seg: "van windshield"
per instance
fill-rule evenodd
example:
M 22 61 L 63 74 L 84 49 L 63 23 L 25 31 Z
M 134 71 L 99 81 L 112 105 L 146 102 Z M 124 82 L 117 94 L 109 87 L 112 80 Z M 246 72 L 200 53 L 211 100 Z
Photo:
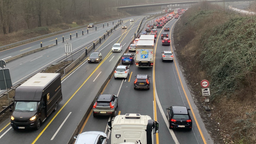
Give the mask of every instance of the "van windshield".
M 38 102 L 16 102 L 15 106 L 15 110 L 20 111 L 36 111 L 37 109 Z

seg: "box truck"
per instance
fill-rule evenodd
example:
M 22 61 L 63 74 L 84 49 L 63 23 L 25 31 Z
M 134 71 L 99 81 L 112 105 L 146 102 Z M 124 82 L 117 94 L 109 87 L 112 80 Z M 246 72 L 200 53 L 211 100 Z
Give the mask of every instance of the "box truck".
M 11 125 L 14 130 L 23 129 L 27 129 L 32 128 L 39 129 L 41 125 L 52 112 L 56 110 L 59 103 L 62 99 L 61 84 L 61 75 L 58 73 L 38 73 L 32 77 L 20 86 L 16 88 L 15 92 L 14 103 L 14 110 L 11 117 Z
M 135 63 L 137 67 L 151 67 L 153 66 L 154 56 L 154 40 L 146 40 L 140 39 L 136 45 L 136 46 Z

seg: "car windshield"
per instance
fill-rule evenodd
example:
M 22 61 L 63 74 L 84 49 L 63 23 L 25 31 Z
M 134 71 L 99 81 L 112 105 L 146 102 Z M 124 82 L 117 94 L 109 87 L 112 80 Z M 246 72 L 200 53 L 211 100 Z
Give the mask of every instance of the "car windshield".
M 131 48 L 135 48 L 135 45 L 130 45 Z
M 36 111 L 37 110 L 38 102 L 16 102 L 15 106 L 15 110 L 20 111 Z
M 126 70 L 123 68 L 117 68 L 116 71 L 120 72 L 124 72 Z
M 189 116 L 184 114 L 184 115 L 179 114 L 177 115 L 173 115 L 173 119 L 178 119 L 176 120 L 181 119 L 189 119 Z
M 97 57 L 98 55 L 98 53 L 93 53 L 89 56 L 92 57 Z
M 118 44 L 116 44 L 112 47 L 120 47 L 120 45 Z

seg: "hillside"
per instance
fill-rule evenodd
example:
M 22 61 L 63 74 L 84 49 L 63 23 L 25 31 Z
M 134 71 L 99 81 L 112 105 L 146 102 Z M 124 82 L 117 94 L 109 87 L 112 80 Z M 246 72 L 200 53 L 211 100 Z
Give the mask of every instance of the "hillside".
M 255 127 L 256 121 L 256 106 L 254 102 L 256 98 L 255 92 L 256 80 L 256 16 L 247 16 L 238 14 L 225 10 L 218 6 L 209 4 L 205 2 L 190 8 L 180 19 L 176 24 L 174 34 L 174 40 L 176 51 L 179 61 L 183 68 L 186 77 L 195 99 L 208 129 L 216 143 L 232 143 L 247 144 L 256 143 L 256 132 Z M 199 83 L 203 79 L 207 79 L 210 81 L 211 95 L 209 104 L 205 104 L 201 92 L 201 87 Z M 204 107 L 211 107 L 210 111 L 206 111 Z

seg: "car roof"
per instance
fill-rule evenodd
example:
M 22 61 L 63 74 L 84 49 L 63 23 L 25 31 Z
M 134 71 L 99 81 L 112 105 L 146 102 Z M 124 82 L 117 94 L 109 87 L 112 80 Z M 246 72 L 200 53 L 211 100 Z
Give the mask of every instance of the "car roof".
M 169 39 L 171 38 L 165 37 L 162 39 Z
M 117 68 L 121 68 L 126 69 L 127 66 L 123 65 L 118 65 Z
M 99 95 L 99 96 L 97 100 L 98 101 L 111 101 L 112 95 L 113 94 L 103 94 Z
M 136 78 L 139 79 L 147 79 L 147 75 L 145 74 L 137 74 Z
M 184 106 L 172 106 L 172 110 L 174 114 L 188 114 L 187 108 Z
M 102 135 L 105 137 L 107 137 L 105 133 L 98 131 L 86 131 L 88 132 L 84 132 L 78 135 L 76 140 L 75 144 L 85 144 L 85 142 L 89 144 L 94 144 L 98 141 L 96 141 L 99 136 Z

